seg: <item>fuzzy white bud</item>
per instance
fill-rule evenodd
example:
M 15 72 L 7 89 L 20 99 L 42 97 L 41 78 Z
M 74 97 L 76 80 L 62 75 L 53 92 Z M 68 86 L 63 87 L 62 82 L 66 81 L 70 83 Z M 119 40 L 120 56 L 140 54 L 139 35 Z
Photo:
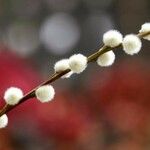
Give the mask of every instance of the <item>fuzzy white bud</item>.
M 113 51 L 109 51 L 107 52 L 102 55 L 98 57 L 97 62 L 98 65 L 104 67 L 109 66 L 113 64 L 115 60 L 115 55 Z
M 145 33 L 150 32 L 150 22 L 146 23 L 145 23 L 141 26 L 141 30 L 138 32 L 142 33 Z M 143 38 L 150 41 L 150 34 L 144 37 Z
M 140 39 L 137 35 L 131 34 L 127 35 L 126 35 L 123 40 L 123 44 L 122 42 L 123 46 L 123 49 L 127 54 L 132 55 L 136 54 L 141 50 L 142 44 L 141 40 Z
M 106 31 L 108 32 L 104 33 L 103 37 L 103 41 L 105 45 L 111 47 L 115 47 L 121 44 L 123 39 L 123 37 L 121 33 L 119 31 L 115 30 L 109 30 L 111 31 Z
M 55 72 L 59 73 L 68 69 L 70 69 L 69 64 L 69 60 L 67 59 L 63 59 L 55 63 L 54 68 Z M 62 76 L 62 78 L 69 78 L 73 73 L 71 70 L 70 72 Z
M 70 68 L 74 73 L 78 73 L 78 74 L 82 72 L 86 69 L 87 65 L 87 57 L 81 54 L 75 54 L 69 58 L 69 64 Z
M 8 122 L 8 118 L 6 114 L 5 114 L 1 116 L 0 119 L 0 128 L 3 128 L 7 126 Z
M 55 91 L 53 87 L 54 86 L 49 85 L 45 85 L 40 87 L 35 91 L 36 98 L 41 102 L 42 102 L 42 103 L 51 101 L 54 97 L 55 93 Z
M 12 105 L 16 105 L 20 100 L 23 96 L 23 94 L 22 90 L 16 87 L 11 87 L 9 88 L 5 91 L 4 98 L 7 104 Z

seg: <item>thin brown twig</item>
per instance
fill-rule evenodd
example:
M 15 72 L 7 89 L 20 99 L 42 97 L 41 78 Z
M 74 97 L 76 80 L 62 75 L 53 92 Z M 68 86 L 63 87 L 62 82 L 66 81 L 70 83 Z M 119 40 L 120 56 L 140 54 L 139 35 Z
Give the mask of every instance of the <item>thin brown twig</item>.
M 49 77 L 49 79 L 38 86 L 25 95 L 19 102 L 18 104 L 14 105 L 5 104 L 3 108 L 0 111 L 0 116 L 2 116 L 2 115 L 7 113 L 22 103 L 30 99 L 30 98 L 34 98 L 35 96 L 35 90 L 41 86 L 49 84 L 55 81 L 60 78 L 64 75 L 71 71 L 72 70 L 68 69 L 66 70 L 65 70 L 59 73 L 55 73 Z M 118 48 L 122 46 L 122 44 L 121 44 L 118 46 L 113 48 L 106 46 L 104 46 L 101 48 L 96 52 L 87 57 L 88 63 L 89 63 L 96 60 L 98 57 L 107 52 L 111 50 L 115 50 L 113 49 Z M 140 33 L 136 35 L 140 38 L 142 38 L 150 34 L 150 32 L 146 32 L 148 33 Z

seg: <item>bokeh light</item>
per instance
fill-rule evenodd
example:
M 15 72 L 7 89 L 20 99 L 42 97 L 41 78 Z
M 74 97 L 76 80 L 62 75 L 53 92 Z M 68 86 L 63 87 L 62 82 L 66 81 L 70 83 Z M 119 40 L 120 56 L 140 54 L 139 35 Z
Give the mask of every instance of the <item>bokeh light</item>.
M 75 19 L 70 15 L 63 13 L 57 13 L 59 14 L 54 14 L 50 17 L 47 18 L 41 27 L 40 34 L 40 38 L 46 48 L 51 52 L 55 54 L 64 54 L 69 51 L 72 50 L 75 45 L 78 41 L 80 37 L 80 30 L 78 25 Z
M 11 49 L 13 51 L 16 53 L 17 53 L 22 56 L 27 56 L 32 54 L 38 48 L 39 44 L 38 31 L 36 27 L 31 24 L 26 24 L 14 23 L 9 26 L 7 31 L 5 35 L 4 36 L 4 41 L 6 45 L 8 45 Z

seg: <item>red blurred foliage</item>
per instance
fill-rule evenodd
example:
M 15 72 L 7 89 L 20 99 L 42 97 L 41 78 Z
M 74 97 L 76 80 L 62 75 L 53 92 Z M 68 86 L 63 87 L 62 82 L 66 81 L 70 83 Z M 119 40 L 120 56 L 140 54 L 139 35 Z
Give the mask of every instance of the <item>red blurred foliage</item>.
M 150 70 L 146 63 L 142 61 L 134 59 L 123 61 L 109 68 L 104 68 L 91 74 L 86 84 L 84 89 L 74 92 L 63 87 L 61 91 L 56 88 L 56 95 L 54 100 L 50 103 L 42 104 L 37 101 L 30 100 L 19 106 L 10 113 L 10 121 L 14 125 L 15 120 L 19 120 L 19 124 L 20 126 L 27 120 L 29 125 L 37 128 L 45 139 L 50 137 L 54 139 L 58 145 L 57 149 L 79 149 L 74 147 L 76 145 L 83 147 L 87 147 L 91 150 L 105 147 L 104 143 L 107 132 L 107 124 L 111 125 L 114 129 L 120 132 L 120 134 L 125 133 L 129 136 L 123 138 L 123 140 L 120 139 L 118 143 L 114 143 L 106 148 L 113 150 L 126 149 L 138 150 L 136 149 L 142 149 L 142 145 L 150 135 L 148 131 L 150 130 L 149 126 L 150 122 L 149 115 L 150 117 L 150 89 L 149 85 L 150 81 Z M 1 105 L 4 105 L 3 94 L 6 89 L 11 86 L 16 86 L 22 88 L 25 93 L 34 87 L 39 84 L 40 77 L 37 72 L 32 69 L 27 60 L 22 59 L 13 54 L 3 50 L 0 54 L 0 72 L 1 76 L 0 81 L 0 89 Z M 0 136 L 5 135 L 9 140 L 9 133 L 4 131 L 4 133 Z M 24 122 L 20 121 L 24 119 Z M 9 126 L 11 126 L 10 122 Z
M 59 141 L 77 141 L 82 143 L 83 141 L 87 144 L 91 142 L 89 142 L 97 133 L 101 137 L 105 131 L 103 127 L 107 121 L 112 126 L 119 131 L 128 133 L 137 138 L 140 134 L 141 138 L 147 131 L 146 127 L 150 120 L 149 117 L 150 113 L 149 108 L 150 104 L 149 100 L 150 96 L 149 90 L 150 90 L 149 86 L 150 81 L 149 74 L 150 70 L 148 70 L 146 64 L 138 60 L 131 61 L 122 62 L 111 69 L 104 69 L 104 71 L 97 72 L 91 76 L 90 75 L 91 80 L 88 80 L 87 89 L 82 89 L 82 92 L 72 93 L 66 90 L 66 91 L 57 92 L 55 99 L 50 104 L 38 105 L 37 111 L 39 122 L 40 128 L 45 135 L 53 137 Z M 106 122 L 103 122 L 105 120 Z
M 25 93 L 29 91 L 39 84 L 41 79 L 37 72 L 35 71 L 29 63 L 30 61 L 19 57 L 13 53 L 8 52 L 6 49 L 2 51 L 1 50 L 0 57 L 0 76 L 1 74 L 0 83 L 1 83 L 0 88 L 0 93 L 1 105 L 4 104 L 3 96 L 6 89 L 12 86 L 15 86 L 21 88 L 23 91 Z M 35 106 L 33 101 L 28 101 L 23 104 L 15 109 L 15 111 L 16 112 L 12 111 L 11 116 L 14 116 L 13 120 L 15 117 L 16 119 L 16 113 L 18 117 L 20 116 L 24 117 L 25 115 L 27 116 L 33 114 L 33 112 L 34 106 Z
M 0 133 L 0 149 L 3 150 L 13 150 L 12 146 L 11 145 L 10 138 L 9 140 L 8 132 L 5 130 L 1 130 Z
M 1 46 L 0 57 L 0 77 L 1 75 L 0 82 L 0 104 L 1 108 L 5 103 L 3 97 L 4 93 L 6 89 L 12 86 L 14 86 L 18 87 L 22 89 L 24 93 L 31 90 L 31 89 L 39 84 L 39 82 L 41 79 L 37 72 L 36 71 L 32 69 L 32 67 L 28 64 L 29 60 L 26 60 L 22 58 L 20 58 L 15 54 L 8 51 L 7 50 L 6 48 L 2 48 Z M 24 119 L 30 116 L 30 117 L 34 118 L 34 113 L 33 109 L 37 108 L 35 102 L 31 100 L 25 103 L 13 110 L 9 114 L 9 124 L 8 129 L 11 125 L 12 127 L 14 122 L 15 125 L 16 120 L 19 124 L 18 119 L 19 121 L 21 117 L 22 118 Z M 8 144 L 5 145 L 6 141 L 9 143 L 9 134 L 10 134 L 7 129 L 3 130 L 3 128 L 0 133 L 0 149 L 7 150 L 9 150 L 9 144 Z
M 146 63 L 143 63 L 143 61 L 131 59 L 131 60 L 123 62 L 121 62 L 110 69 L 107 69 L 95 74 L 93 78 L 98 80 L 92 80 L 89 84 L 90 89 L 88 89 L 92 92 L 88 92 L 95 103 L 99 110 L 100 109 L 104 116 L 113 126 L 119 130 L 124 131 L 135 132 L 139 132 L 144 129 L 145 125 L 149 122 L 150 108 L 149 110 L 150 104 L 150 85 L 149 87 L 150 79 L 150 70 Z
M 90 126 L 91 126 L 92 122 L 91 118 L 88 115 L 88 109 L 86 109 L 86 107 L 80 105 L 79 101 L 76 101 L 76 96 L 74 96 L 74 99 L 68 91 L 57 91 L 56 89 L 57 93 L 57 94 L 54 100 L 49 104 L 47 104 L 39 105 L 37 114 L 39 119 L 40 127 L 44 133 L 45 134 L 48 136 L 50 136 L 54 137 L 58 140 L 67 140 L 67 141 L 76 139 L 89 130 Z

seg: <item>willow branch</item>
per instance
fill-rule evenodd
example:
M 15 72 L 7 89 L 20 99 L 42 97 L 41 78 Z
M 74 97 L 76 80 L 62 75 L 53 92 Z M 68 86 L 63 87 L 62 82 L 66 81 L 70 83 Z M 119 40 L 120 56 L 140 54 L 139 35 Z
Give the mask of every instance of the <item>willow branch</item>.
M 18 104 L 14 105 L 5 104 L 5 105 L 0 111 L 0 116 L 2 116 L 2 115 L 7 113 L 18 106 L 19 105 L 24 102 L 30 99 L 35 97 L 35 93 L 36 89 L 40 87 L 41 86 L 49 84 L 57 80 L 63 76 L 64 75 L 71 71 L 72 70 L 68 69 L 59 73 L 55 73 L 49 77 L 47 81 L 44 82 L 35 88 L 25 95 L 24 96 L 19 102 Z M 88 63 L 95 61 L 96 61 L 97 58 L 103 54 L 111 50 L 115 50 L 117 48 L 122 47 L 122 44 L 121 44 L 118 46 L 113 48 L 106 46 L 104 46 L 101 48 L 96 52 L 87 57 Z M 150 34 L 150 32 L 146 32 L 148 33 L 140 33 L 136 35 L 140 38 L 140 39 Z

